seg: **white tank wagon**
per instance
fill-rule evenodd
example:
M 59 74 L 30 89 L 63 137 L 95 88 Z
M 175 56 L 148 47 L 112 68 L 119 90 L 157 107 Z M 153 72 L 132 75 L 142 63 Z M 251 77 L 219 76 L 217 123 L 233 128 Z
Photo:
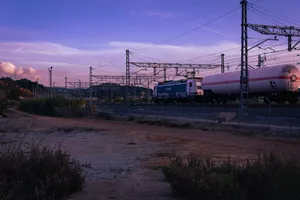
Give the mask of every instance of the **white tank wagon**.
M 258 68 L 249 70 L 249 78 L 248 82 L 249 88 L 249 96 L 265 96 L 269 98 L 272 98 L 276 96 L 277 100 L 280 95 L 281 101 L 285 101 L 286 95 L 288 93 L 296 93 L 300 85 L 300 71 L 296 66 L 288 64 L 284 65 L 279 65 L 270 67 Z M 230 72 L 205 76 L 202 82 L 202 87 L 204 91 L 204 94 L 208 99 L 213 97 L 214 99 L 218 98 L 224 100 L 231 97 L 235 98 L 239 96 L 240 92 L 240 71 L 233 71 L 235 72 Z M 294 99 L 295 102 L 295 96 Z

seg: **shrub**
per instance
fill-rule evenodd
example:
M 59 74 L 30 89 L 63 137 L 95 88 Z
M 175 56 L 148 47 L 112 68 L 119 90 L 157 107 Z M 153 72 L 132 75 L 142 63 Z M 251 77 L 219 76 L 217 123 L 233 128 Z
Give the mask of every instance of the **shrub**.
M 129 121 L 133 122 L 135 119 L 136 118 L 132 115 L 131 114 L 128 118 L 128 122 Z
M 0 199 L 4 200 L 9 199 L 62 199 L 82 188 L 85 181 L 84 179 L 82 167 L 76 160 L 71 158 L 69 154 L 59 149 L 54 149 L 47 147 L 32 147 L 27 151 L 16 148 L 11 148 L 8 150 L 2 151 L 0 155 Z
M 116 118 L 108 113 L 102 112 L 98 112 L 96 116 L 98 118 L 106 120 L 113 120 Z
M 172 189 L 180 195 L 190 199 L 225 200 L 233 199 L 240 200 L 289 199 L 298 199 L 300 195 L 300 164 L 299 160 L 291 157 L 283 159 L 271 153 L 266 155 L 260 156 L 254 160 L 248 160 L 245 162 L 235 162 L 228 160 L 224 162 L 217 162 L 210 158 L 197 158 L 194 154 L 187 157 L 178 157 L 168 166 L 163 169 L 165 176 L 170 183 Z
M 0 115 L 3 115 L 6 110 L 7 110 L 9 102 L 8 102 L 7 98 L 3 95 L 2 97 L 1 92 L 0 90 Z
M 37 99 L 30 99 L 22 100 L 20 103 L 20 110 L 31 113 L 41 115 L 51 116 L 58 117 L 63 115 L 62 113 L 58 112 L 56 108 L 62 107 L 81 108 L 81 107 L 84 103 L 84 101 L 80 99 L 70 100 L 67 99 L 61 96 L 57 96 L 53 98 Z

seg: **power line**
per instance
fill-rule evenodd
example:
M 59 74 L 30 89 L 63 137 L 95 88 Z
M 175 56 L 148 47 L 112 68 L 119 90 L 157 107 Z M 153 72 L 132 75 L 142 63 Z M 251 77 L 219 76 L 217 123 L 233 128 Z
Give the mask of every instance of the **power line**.
M 177 63 L 181 63 L 194 60 L 199 59 L 206 58 L 210 56 L 218 55 L 219 57 L 218 53 L 219 54 L 227 52 L 238 49 L 240 49 L 240 46 L 236 47 L 229 49 L 214 53 L 208 55 L 204 55 L 188 59 L 180 61 Z M 249 45 L 251 45 L 255 44 L 258 42 L 254 42 Z M 262 41 L 261 38 L 260 40 Z
M 286 49 L 280 49 L 282 50 L 278 50 L 269 52 L 262 52 L 258 54 L 249 56 L 249 57 L 254 56 L 258 56 L 260 54 L 269 54 L 279 52 L 286 51 Z M 285 43 L 287 42 L 283 43 L 277 45 L 271 46 L 271 49 L 277 47 L 277 46 L 281 46 L 288 43 Z M 258 50 L 251 51 L 251 53 L 261 51 L 261 49 L 256 49 Z M 240 56 L 240 54 L 236 55 L 229 56 L 226 58 L 231 57 Z M 235 59 L 239 59 L 241 58 L 237 58 Z M 225 60 L 228 61 L 228 59 Z
M 158 45 L 161 44 L 165 43 L 169 41 L 173 40 L 188 34 L 197 30 L 203 27 L 224 17 L 240 9 L 240 7 L 238 7 L 222 15 L 207 22 L 199 26 L 197 26 L 197 27 L 187 31 L 179 35 L 175 36 L 171 38 L 169 38 L 160 42 L 149 46 L 145 48 L 142 48 L 134 50 L 134 51 L 138 51 L 145 50 Z
M 176 39 L 183 36 L 195 31 L 203 27 L 220 19 L 227 16 L 228 15 L 238 10 L 241 7 L 238 7 L 222 15 L 207 22 L 199 26 L 197 26 L 197 27 L 187 31 L 179 35 L 167 39 L 155 44 L 153 44 L 147 47 L 134 50 L 135 51 L 140 51 L 148 49 L 158 45 L 161 44 L 165 43 L 172 40 Z M 112 60 L 114 61 L 121 59 L 119 58 L 121 57 L 117 57 L 117 59 Z M 112 63 L 112 61 L 108 62 L 106 63 Z M 126 54 L 121 55 L 123 56 Z
M 279 19 L 280 20 L 284 20 L 288 22 L 291 22 L 296 25 L 300 26 L 300 23 L 298 21 L 294 20 L 291 19 L 285 16 L 280 15 L 269 10 L 257 5 L 252 4 L 254 3 L 248 3 L 252 5 L 251 6 L 255 7 L 255 8 L 264 12 L 266 12 L 270 15 L 271 15 L 275 18 Z
M 131 52 L 133 55 L 136 55 L 141 57 L 148 58 L 148 59 L 157 61 L 161 62 L 163 62 L 155 58 L 147 56 L 140 54 L 139 53 Z M 146 61 L 146 60 L 145 59 L 145 61 Z
M 251 4 L 254 4 L 263 1 L 263 0 L 256 0 L 257 1 L 251 2 Z M 250 2 L 249 3 L 250 3 Z
M 285 55 L 281 53 L 287 50 L 285 49 L 281 49 L 283 50 L 279 50 L 274 52 L 270 52 L 258 54 L 249 56 L 247 57 L 252 58 L 259 56 L 257 55 L 263 55 L 261 54 L 268 55 L 273 54 L 273 56 L 279 55 L 283 56 Z M 237 59 L 232 59 L 226 60 L 226 62 L 239 61 L 239 58 L 235 58 Z M 293 56 L 295 54 L 289 54 L 291 55 L 287 55 L 289 56 Z M 288 53 L 290 52 L 285 52 L 285 54 Z
M 277 20 L 272 17 L 271 17 L 263 12 L 256 8 L 250 4 L 249 5 L 248 10 L 249 10 L 256 14 L 261 16 L 266 19 L 272 22 L 279 23 L 277 24 L 283 25 L 287 25 Z

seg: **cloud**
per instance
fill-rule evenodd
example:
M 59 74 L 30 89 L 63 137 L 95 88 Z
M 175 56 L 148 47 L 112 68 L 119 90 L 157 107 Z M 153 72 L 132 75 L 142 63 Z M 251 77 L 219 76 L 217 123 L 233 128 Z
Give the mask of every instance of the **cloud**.
M 171 18 L 175 16 L 175 15 L 169 12 L 165 11 L 147 11 L 143 13 L 147 16 L 157 17 L 164 18 Z
M 53 80 L 58 85 L 64 86 L 64 78 L 67 77 L 71 81 L 89 81 L 89 67 L 92 66 L 96 69 L 92 73 L 99 75 L 125 75 L 125 49 L 131 50 L 130 59 L 131 62 L 164 62 L 187 63 L 220 64 L 220 56 L 223 51 L 225 54 L 225 62 L 229 64 L 233 71 L 240 61 L 238 54 L 240 54 L 240 43 L 229 41 L 221 41 L 214 44 L 198 46 L 194 45 L 184 45 L 180 46 L 172 45 L 154 45 L 150 43 L 142 43 L 114 41 L 104 44 L 94 44 L 99 45 L 99 49 L 93 50 L 82 49 L 71 47 L 56 43 L 46 42 L 10 42 L 0 43 L 0 54 L 5 64 L 1 64 L 1 73 L 14 74 L 36 78 L 32 76 L 36 74 L 41 76 L 41 83 L 48 85 L 48 68 L 53 65 Z M 216 73 L 220 71 L 220 68 L 213 70 L 201 70 L 199 75 L 203 75 L 211 73 Z M 257 63 L 257 56 L 253 56 L 250 60 L 255 66 Z M 139 73 L 153 74 L 153 70 L 148 70 Z M 138 69 L 131 65 L 131 72 L 135 73 Z M 151 48 L 139 50 L 151 46 Z M 168 71 L 169 75 L 174 72 Z M 229 49 L 234 49 L 231 51 L 225 51 Z M 25 66 L 23 67 L 15 67 L 17 66 Z M 256 50 L 254 54 L 258 53 Z M 271 63 L 271 61 L 266 62 Z
M 3 77 L 12 77 L 18 79 L 20 79 L 25 78 L 34 81 L 38 78 L 40 77 L 40 76 L 37 71 L 37 70 L 31 67 L 27 67 L 25 68 L 21 67 L 17 67 L 13 64 L 10 62 L 1 62 L 0 60 L 0 76 Z
M 226 36 L 226 34 L 220 32 L 205 26 L 201 25 L 198 26 L 201 27 L 210 31 L 218 34 L 224 36 Z
M 125 70 L 125 50 L 128 49 L 133 52 L 130 56 L 131 61 L 145 61 L 152 62 L 156 61 L 167 62 L 175 62 L 217 51 L 229 48 L 235 47 L 239 44 L 232 42 L 222 42 L 218 44 L 207 46 L 184 46 L 162 45 L 157 45 L 142 51 L 134 51 L 137 49 L 148 47 L 153 44 L 149 43 L 116 42 L 110 42 L 104 45 L 99 43 L 101 49 L 95 50 L 86 50 L 65 46 L 61 44 L 46 42 L 10 42 L 0 43 L 0 54 L 3 59 L 8 62 L 13 63 L 18 66 L 30 66 L 42 73 L 43 77 L 42 78 L 47 85 L 48 77 L 48 68 L 53 65 L 53 79 L 58 79 L 61 81 L 55 81 L 62 84 L 65 76 L 69 78 L 78 80 L 78 76 L 83 80 L 88 81 L 89 66 L 97 67 L 95 73 L 102 74 L 124 74 Z M 140 57 L 139 54 L 145 55 Z M 100 63 L 102 67 L 98 67 Z

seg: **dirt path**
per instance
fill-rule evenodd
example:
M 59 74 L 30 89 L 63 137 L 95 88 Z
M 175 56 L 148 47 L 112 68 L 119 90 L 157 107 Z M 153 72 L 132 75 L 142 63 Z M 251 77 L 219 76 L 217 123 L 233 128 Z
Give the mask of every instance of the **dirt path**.
M 34 122 L 34 126 L 31 127 L 31 135 L 36 138 L 42 137 L 46 132 L 50 133 L 45 142 L 52 144 L 59 144 L 82 162 L 90 163 L 91 167 L 86 170 L 87 178 L 87 183 L 84 191 L 74 195 L 70 199 L 74 200 L 85 199 L 91 200 L 108 199 L 141 199 L 146 200 L 154 199 L 169 200 L 174 199 L 170 196 L 171 191 L 168 183 L 164 182 L 162 172 L 154 168 L 166 162 L 166 156 L 174 150 L 181 152 L 191 152 L 211 154 L 215 157 L 229 157 L 227 156 L 242 158 L 254 153 L 258 148 L 260 151 L 271 150 L 300 152 L 300 145 L 297 143 L 269 140 L 261 138 L 240 136 L 229 132 L 214 131 L 205 131 L 158 127 L 121 122 L 108 121 L 89 119 L 64 119 L 47 117 L 27 118 L 22 117 L 11 121 L 9 126 L 20 127 L 27 125 Z M 82 127 L 79 129 L 75 129 L 70 127 Z

